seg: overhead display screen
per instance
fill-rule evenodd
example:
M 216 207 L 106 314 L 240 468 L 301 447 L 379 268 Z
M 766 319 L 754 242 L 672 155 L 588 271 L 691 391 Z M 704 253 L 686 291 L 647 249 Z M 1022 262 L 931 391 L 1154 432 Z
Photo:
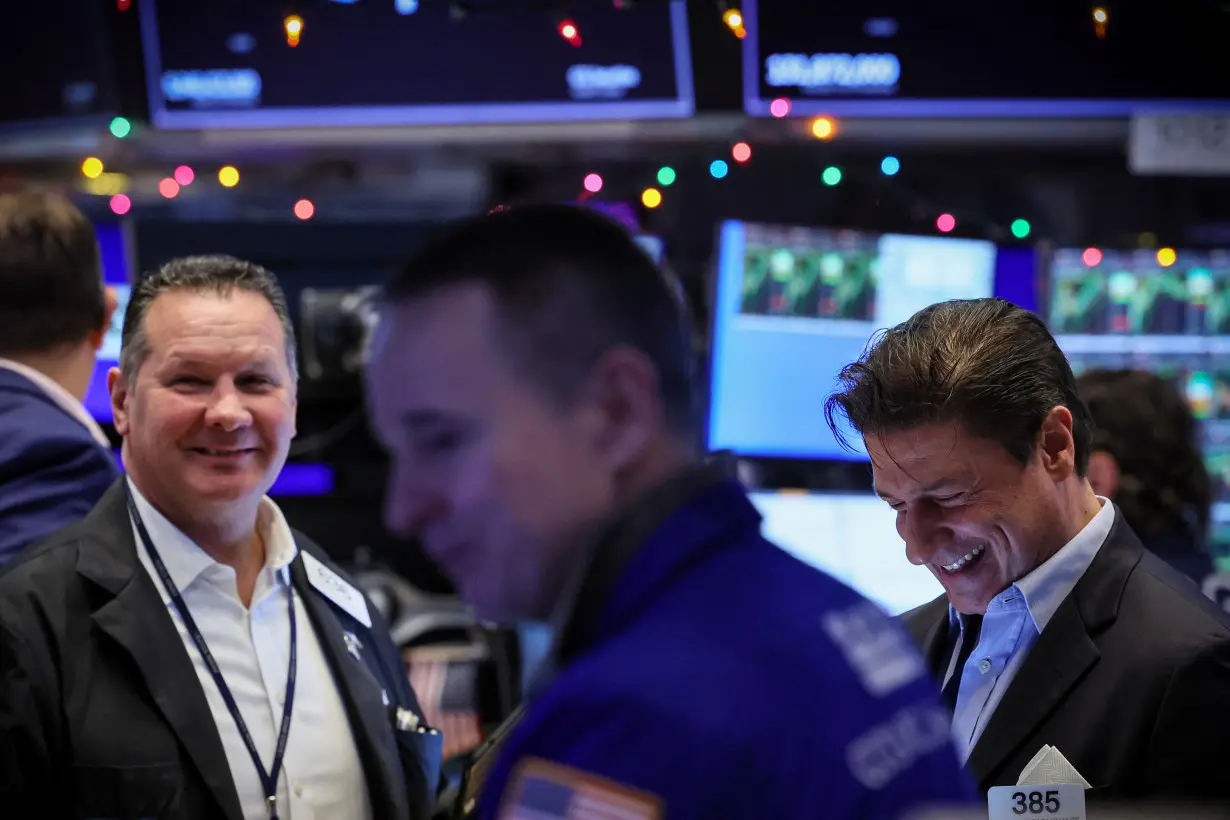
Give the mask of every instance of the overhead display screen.
M 456 17 L 448 3 L 419 3 L 415 0 L 374 0 L 314 3 L 299 14 L 296 38 L 290 38 L 283 5 L 259 0 L 215 0 L 203 16 L 199 5 L 178 0 L 155 0 L 141 5 L 152 120 L 162 128 L 256 128 L 454 124 L 687 117 L 695 110 L 684 0 L 637 4 L 621 9 L 610 3 L 586 4 L 565 17 L 515 4 L 478 3 L 466 16 Z
M 852 116 L 976 116 L 1001 117 L 1040 116 L 1089 117 L 1198 108 L 1230 108 L 1230 74 L 1224 66 L 1224 45 L 1230 38 L 1230 7 L 1213 0 L 1194 0 L 1177 5 L 1145 2 L 1099 4 L 1049 0 L 1003 6 L 965 0 L 930 5 L 893 0 L 870 5 L 821 3 L 808 0 L 744 0 L 744 90 L 746 111 L 754 116 L 830 114 Z
M 85 0 L 63 0 L 57 3 L 39 2 L 21 4 L 19 23 L 15 18 L 0 27 L 0 109 L 0 128 L 20 125 L 41 126 L 105 120 L 119 112 L 120 104 L 117 83 L 108 40 L 105 33 L 108 29 L 102 4 Z

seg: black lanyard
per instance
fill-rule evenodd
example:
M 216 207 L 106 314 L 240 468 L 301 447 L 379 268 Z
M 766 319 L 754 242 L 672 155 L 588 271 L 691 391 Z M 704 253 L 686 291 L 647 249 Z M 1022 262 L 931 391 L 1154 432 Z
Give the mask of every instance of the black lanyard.
M 153 543 L 138 511 L 130 490 L 128 494 L 128 508 L 147 553 L 157 573 L 206 665 L 225 703 L 248 750 L 262 783 L 271 820 L 278 820 L 277 803 L 278 782 L 286 749 L 292 713 L 297 665 L 297 629 L 292 586 L 288 583 L 286 589 L 290 623 L 290 642 L 289 665 L 282 718 L 271 770 L 267 771 L 262 763 L 258 750 L 236 702 L 205 640 Z

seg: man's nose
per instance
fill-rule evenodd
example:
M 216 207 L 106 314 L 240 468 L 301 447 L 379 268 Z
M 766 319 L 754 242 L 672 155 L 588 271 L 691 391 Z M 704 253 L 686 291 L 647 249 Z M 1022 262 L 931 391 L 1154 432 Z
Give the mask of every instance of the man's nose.
M 386 492 L 384 514 L 386 527 L 390 532 L 403 536 L 418 536 L 433 521 L 441 517 L 447 505 L 441 495 L 401 469 L 395 468 Z
M 206 412 L 206 421 L 209 425 L 219 427 L 228 432 L 248 426 L 252 423 L 252 416 L 243 399 L 242 395 L 231 386 L 219 386 L 214 392 Z
M 917 505 L 906 512 L 898 513 L 897 525 L 898 531 L 905 543 L 907 559 L 914 565 L 924 565 L 932 561 L 939 545 L 939 537 L 942 533 L 943 527 L 937 514 L 925 505 Z

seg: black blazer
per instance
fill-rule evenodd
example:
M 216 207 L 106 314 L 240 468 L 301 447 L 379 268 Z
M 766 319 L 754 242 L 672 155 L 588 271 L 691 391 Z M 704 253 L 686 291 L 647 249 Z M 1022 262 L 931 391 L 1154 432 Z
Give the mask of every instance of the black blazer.
M 242 820 L 241 809 L 216 724 L 190 658 L 154 584 L 138 559 L 121 479 L 113 485 L 88 517 L 33 548 L 0 576 L 0 812 L 12 818 L 153 818 Z M 397 729 L 395 708 L 421 713 L 398 653 L 376 608 L 367 602 L 374 626 L 369 630 L 315 590 L 298 556 L 291 566 L 292 579 L 312 623 L 344 703 L 366 777 L 375 820 L 428 819 L 439 776 L 440 735 Z M 297 532 L 296 545 L 332 567 L 319 547 Z M 347 651 L 344 631 L 359 637 L 361 662 Z
M 967 764 L 983 790 L 1000 785 L 1015 785 L 1023 768 L 1044 744 L 1055 746 L 1098 791 L 1093 795 L 1122 799 L 1157 798 L 1230 798 L 1230 619 L 1200 594 L 1191 581 L 1145 550 L 1117 509 L 1114 525 L 1092 564 L 1057 610 L 1012 681 L 971 754 Z M 933 676 L 941 679 L 949 662 L 948 601 L 943 597 L 905 614 L 905 625 L 924 652 Z

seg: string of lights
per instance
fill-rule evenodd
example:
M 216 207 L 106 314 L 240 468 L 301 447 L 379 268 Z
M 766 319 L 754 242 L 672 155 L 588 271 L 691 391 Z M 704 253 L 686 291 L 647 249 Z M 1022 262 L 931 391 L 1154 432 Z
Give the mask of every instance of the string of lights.
M 583 46 L 581 31 L 573 16 L 563 16 L 561 0 L 451 0 L 450 5 L 461 16 L 477 11 L 537 10 L 551 12 L 558 35 L 578 49 Z M 100 158 L 90 157 L 83 162 L 81 170 L 88 182 L 87 191 L 109 197 L 112 211 L 118 215 L 128 214 L 133 204 L 126 191 L 130 180 L 123 174 L 107 173 Z M 1012 237 L 1018 240 L 1028 239 L 1034 230 L 1028 220 L 1018 217 L 1005 228 L 992 220 L 975 216 L 964 218 L 994 239 Z M 734 168 L 749 164 L 753 151 L 747 142 L 739 141 L 731 145 L 729 162 L 724 156 L 712 159 L 708 166 L 709 175 L 716 180 L 726 179 Z M 640 202 L 647 209 L 659 208 L 664 200 L 664 193 L 677 179 L 677 171 L 669 165 L 658 168 L 652 183 L 641 191 Z M 183 164 L 158 183 L 158 191 L 166 199 L 173 199 L 197 178 L 192 168 Z M 737 39 L 744 39 L 748 34 L 740 7 L 730 0 L 716 0 L 716 8 L 726 26 Z M 828 142 L 837 138 L 840 130 L 838 121 L 834 117 L 820 116 L 810 120 L 807 129 L 816 140 Z M 282 19 L 287 46 L 294 49 L 301 43 L 306 25 L 300 14 L 289 14 Z M 935 215 L 935 229 L 941 233 L 950 233 L 957 229 L 956 214 L 933 207 L 930 203 L 915 203 Z M 1106 4 L 1096 4 L 1091 9 L 1095 37 L 1106 39 L 1110 20 L 1110 10 Z M 820 173 L 820 181 L 829 188 L 839 185 L 849 177 L 849 169 L 830 164 Z M 595 196 L 603 190 L 604 181 L 599 173 L 591 172 L 582 179 L 581 199 Z M 225 165 L 216 173 L 219 184 L 227 189 L 239 185 L 240 173 L 234 166 Z M 896 177 L 902 170 L 901 160 L 888 154 L 878 163 L 881 177 Z M 792 106 L 790 98 L 782 97 L 771 101 L 770 112 L 773 118 L 784 119 L 790 117 Z M 115 138 L 124 139 L 133 132 L 133 124 L 124 117 L 115 117 L 110 124 L 110 131 Z M 298 199 L 291 210 L 298 219 L 307 220 L 315 214 L 315 206 L 309 199 Z M 618 9 L 627 9 L 651 0 L 592 0 L 592 5 L 612 5 Z M 395 0 L 396 8 L 403 14 L 415 13 L 419 6 L 418 0 Z M 122 12 L 130 8 L 132 0 L 116 0 L 118 10 Z M 578 10 L 586 4 L 573 1 L 567 7 Z

